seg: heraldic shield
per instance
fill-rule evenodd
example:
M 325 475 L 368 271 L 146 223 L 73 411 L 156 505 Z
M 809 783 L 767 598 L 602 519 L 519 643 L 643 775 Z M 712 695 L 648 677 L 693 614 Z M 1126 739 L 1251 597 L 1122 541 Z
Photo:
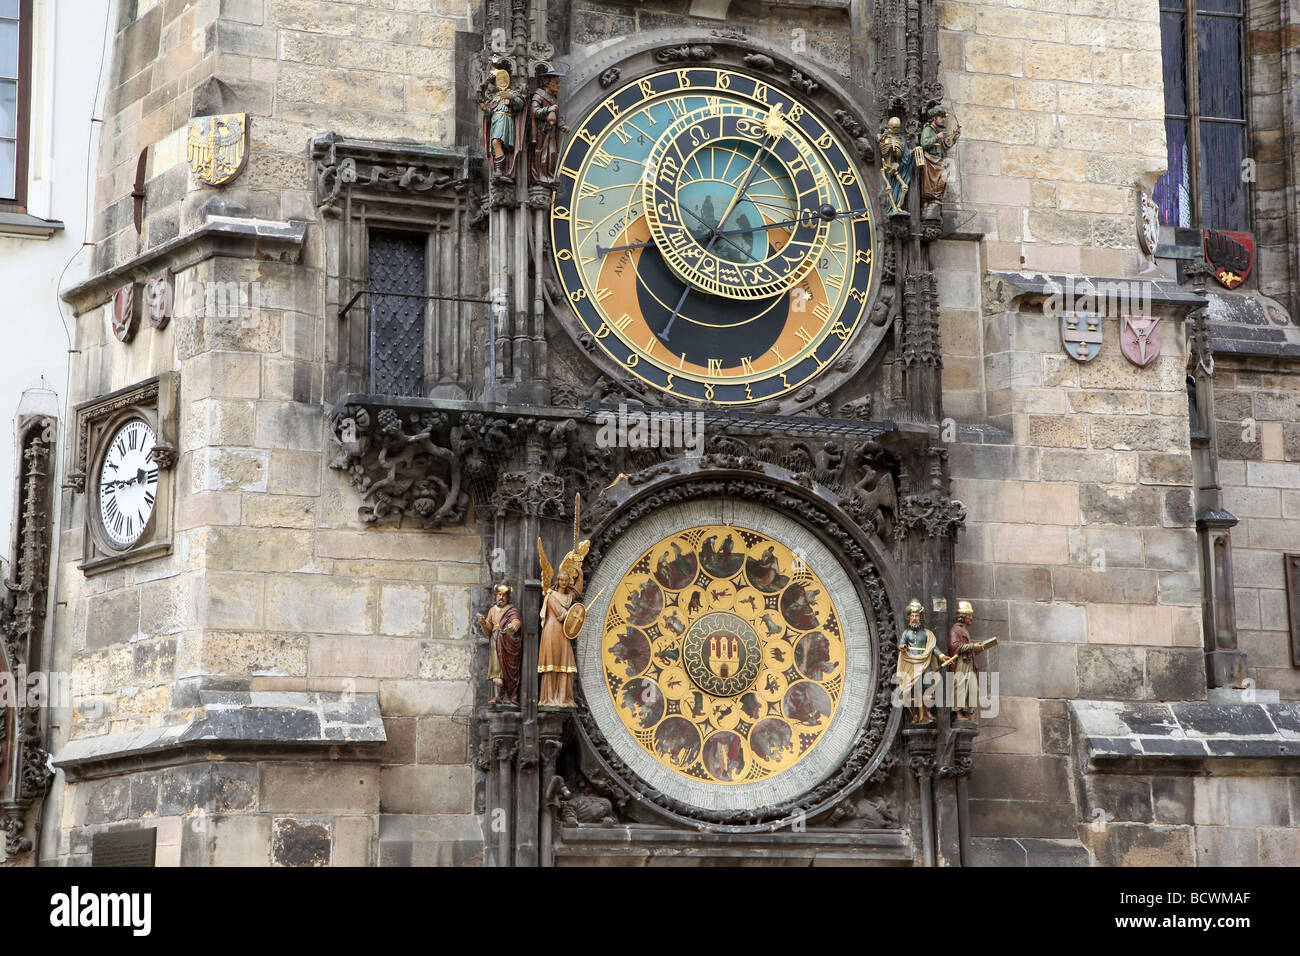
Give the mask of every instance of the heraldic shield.
M 1095 358 L 1101 350 L 1103 333 L 1100 314 L 1071 311 L 1064 311 L 1061 320 L 1061 334 L 1065 350 L 1071 357 L 1080 362 L 1088 362 Z
M 1160 354 L 1161 345 L 1159 317 L 1144 315 L 1122 315 L 1120 333 L 1122 353 L 1132 362 L 1140 367 L 1144 367 L 1152 363 Z
M 188 131 L 188 161 L 193 173 L 200 181 L 213 186 L 225 185 L 234 179 L 244 168 L 247 155 L 247 115 L 242 113 L 203 116 L 192 119 Z
M 1233 289 L 1242 284 L 1249 276 L 1253 268 L 1254 250 L 1254 241 L 1252 233 L 1206 229 L 1203 233 L 1204 254 L 1216 280 L 1226 288 Z

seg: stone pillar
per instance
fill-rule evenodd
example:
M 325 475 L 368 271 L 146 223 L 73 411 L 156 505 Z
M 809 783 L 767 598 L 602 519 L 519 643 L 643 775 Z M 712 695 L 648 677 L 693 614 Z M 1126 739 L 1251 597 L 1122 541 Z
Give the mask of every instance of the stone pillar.
M 937 780 L 935 784 L 935 812 L 937 820 L 938 844 L 941 861 L 946 866 L 966 866 L 970 859 L 970 828 L 968 794 L 968 779 L 973 765 L 972 748 L 973 741 L 978 732 L 977 726 L 967 721 L 950 725 L 941 754 L 936 756 Z
M 546 796 L 552 779 L 556 773 L 556 762 L 563 743 L 563 734 L 568 715 L 556 713 L 544 713 L 539 715 L 539 730 L 541 761 L 540 790 L 541 798 L 539 818 L 540 831 L 539 836 L 540 850 L 538 866 L 549 867 L 554 865 L 554 815 L 551 808 L 547 803 Z
M 486 788 L 488 825 L 490 836 L 489 845 L 494 851 L 495 866 L 511 866 L 514 856 L 512 851 L 516 817 L 513 777 L 514 763 L 518 749 L 520 717 L 515 712 L 491 712 L 489 719 L 489 762 Z
M 1191 359 L 1194 364 L 1190 372 L 1191 440 L 1195 496 L 1196 523 L 1200 556 L 1204 645 L 1206 656 L 1207 686 L 1211 688 L 1244 687 L 1246 675 L 1246 654 L 1238 649 L 1236 626 L 1230 531 L 1238 519 L 1224 507 L 1219 472 L 1214 387 L 1214 358 L 1210 344 L 1207 310 L 1202 308 L 1190 317 Z M 1187 267 L 1197 295 L 1205 295 L 1205 278 L 1209 270 L 1202 259 Z
M 929 867 L 937 866 L 933 789 L 932 785 L 935 763 L 936 731 L 933 727 L 905 729 L 903 733 L 909 768 L 918 785 L 918 798 L 917 803 L 921 832 L 923 865 Z

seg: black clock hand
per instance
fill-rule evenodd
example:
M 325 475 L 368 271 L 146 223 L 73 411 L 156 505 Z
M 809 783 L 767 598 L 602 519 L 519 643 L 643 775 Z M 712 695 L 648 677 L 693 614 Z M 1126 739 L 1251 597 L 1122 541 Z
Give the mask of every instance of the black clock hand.
M 768 225 L 729 231 L 719 234 L 723 237 L 739 235 L 799 224 L 806 221 L 807 216 L 795 219 L 773 223 Z M 850 216 L 864 213 L 868 211 L 865 207 L 841 211 L 835 210 L 827 204 L 818 209 L 817 215 L 828 221 L 832 221 L 841 216 Z
M 741 185 L 733 196 L 716 226 L 711 228 L 711 236 L 704 250 L 707 255 L 720 236 L 722 228 L 738 201 L 750 184 L 761 159 L 770 152 L 771 146 L 766 142 L 755 154 Z M 660 339 L 666 340 L 685 300 L 691 287 L 687 284 L 672 314 L 659 335 Z M 772 139 L 776 134 L 769 134 L 767 139 Z M 679 203 L 679 208 L 687 208 Z
M 654 245 L 656 243 L 652 240 L 646 242 L 606 248 L 597 245 L 596 250 L 598 256 L 602 257 L 612 252 L 643 248 Z M 683 204 L 677 203 L 678 207 L 687 213 L 710 232 L 714 233 L 714 228 L 691 209 Z M 723 236 L 726 242 L 742 255 L 748 257 L 751 252 L 741 247 L 732 240 Z M 678 202 L 665 188 L 655 183 L 655 189 L 671 200 Z
M 727 231 L 720 233 L 719 237 L 725 239 L 732 236 L 743 235 L 759 231 L 765 231 L 803 223 L 807 217 L 803 217 L 772 223 L 767 225 Z M 833 210 L 827 203 L 818 210 L 817 215 L 828 221 L 833 221 L 839 217 L 859 215 L 869 211 L 867 207 L 845 210 Z M 650 241 L 606 248 L 597 246 L 597 254 L 602 256 L 612 252 L 643 248 L 654 245 L 654 240 Z M 693 214 L 690 209 L 682 207 Z

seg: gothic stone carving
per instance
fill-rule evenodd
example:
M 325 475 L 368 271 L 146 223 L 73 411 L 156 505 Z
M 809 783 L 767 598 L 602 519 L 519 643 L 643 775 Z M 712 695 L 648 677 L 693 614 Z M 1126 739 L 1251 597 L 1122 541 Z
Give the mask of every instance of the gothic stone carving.
M 472 177 L 467 153 L 457 151 L 350 140 L 333 131 L 316 136 L 311 142 L 311 155 L 317 206 L 328 214 L 340 214 L 340 199 L 345 186 L 377 197 L 387 195 L 398 201 L 403 196 L 416 196 L 434 191 L 466 192 L 471 185 Z
M 400 414 L 394 408 L 381 408 L 374 412 L 363 406 L 349 406 L 334 416 L 332 427 L 339 450 L 329 467 L 344 471 L 363 501 L 357 512 L 361 521 L 370 524 L 395 523 L 400 527 L 408 517 L 428 530 L 464 522 L 469 498 L 462 486 L 463 429 L 438 412 Z
M 32 850 L 32 841 L 22 835 L 26 809 L 44 794 L 49 778 L 39 707 L 29 706 L 26 675 L 40 660 L 40 642 L 44 630 L 49 552 L 50 508 L 53 498 L 52 479 L 56 426 L 54 418 L 36 417 L 20 423 L 18 493 L 19 535 L 11 579 L 0 584 L 0 677 L 13 681 L 14 706 L 0 705 L 0 825 L 5 831 L 5 855 L 14 857 Z

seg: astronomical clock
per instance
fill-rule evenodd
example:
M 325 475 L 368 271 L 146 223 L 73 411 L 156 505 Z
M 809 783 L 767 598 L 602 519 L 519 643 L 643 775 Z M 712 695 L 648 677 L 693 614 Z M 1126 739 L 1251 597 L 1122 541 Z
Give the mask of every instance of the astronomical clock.
M 550 224 L 554 267 L 574 321 L 570 325 L 605 365 L 661 397 L 730 407 L 784 401 L 836 365 L 862 327 L 877 279 L 876 230 L 869 193 L 854 150 L 845 145 L 843 132 L 810 103 L 763 76 L 718 67 L 687 66 L 656 71 L 605 91 L 574 127 L 560 160 Z
M 741 439 L 715 427 L 704 459 L 653 462 L 630 455 L 601 462 L 613 483 L 596 502 L 587 623 L 575 643 L 579 682 L 578 725 L 602 772 L 662 817 L 700 829 L 769 831 L 827 810 L 880 768 L 898 721 L 891 708 L 894 572 L 882 540 L 897 508 L 886 466 L 862 469 L 876 425 L 843 421 L 804 436 L 799 419 L 783 434 L 764 413 L 805 411 L 850 386 L 889 332 L 871 313 L 885 275 L 870 146 L 833 78 L 813 80 L 746 44 L 714 42 L 655 50 L 642 39 L 641 52 L 586 64 L 570 79 L 569 132 L 557 159 L 547 226 L 552 314 L 601 373 L 650 406 L 720 410 L 745 417 L 757 438 Z M 819 482 L 840 491 L 818 502 Z

